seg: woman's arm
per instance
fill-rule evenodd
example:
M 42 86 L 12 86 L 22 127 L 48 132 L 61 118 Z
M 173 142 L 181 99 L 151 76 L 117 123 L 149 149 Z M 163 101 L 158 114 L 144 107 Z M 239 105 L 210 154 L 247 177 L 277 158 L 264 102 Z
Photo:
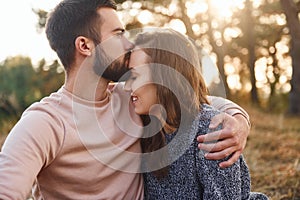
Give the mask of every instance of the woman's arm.
M 219 161 L 212 160 L 208 160 L 202 156 L 200 156 L 197 162 L 198 176 L 199 181 L 203 188 L 203 200 L 218 199 L 226 200 L 239 199 L 245 200 L 249 198 L 250 192 L 250 177 L 248 169 L 241 155 L 238 159 L 234 164 L 227 168 L 223 169 L 218 166 Z
M 219 167 L 220 163 L 225 162 L 231 157 L 227 156 L 220 160 L 210 160 L 205 158 L 204 156 L 206 152 L 195 147 L 195 158 L 196 162 L 197 178 L 203 189 L 203 200 L 216 199 L 221 199 L 225 200 L 238 199 L 244 200 L 249 199 L 250 191 L 250 177 L 248 168 L 242 156 L 238 157 L 236 162 L 235 162 L 230 166 L 224 169 Z M 198 123 L 198 128 L 197 135 L 210 135 L 209 130 L 210 129 L 209 125 L 212 119 L 217 116 L 220 116 L 220 112 L 216 110 L 212 109 L 206 109 L 204 108 Z M 224 129 L 220 130 L 221 126 L 217 126 L 215 133 L 219 130 L 221 131 Z
M 245 110 L 236 104 L 226 99 L 219 97 L 209 97 L 210 102 L 213 107 L 219 110 L 224 113 L 218 115 L 213 118 L 211 122 L 210 127 L 212 129 L 216 128 L 220 123 L 223 123 L 223 129 L 221 130 L 212 132 L 209 134 L 199 136 L 197 139 L 199 143 L 199 148 L 208 152 L 204 155 L 208 159 L 217 160 L 222 159 L 231 155 L 231 157 L 227 160 L 219 163 L 219 166 L 222 168 L 228 167 L 238 160 L 239 157 L 244 149 L 246 145 L 247 138 L 250 132 L 250 123 L 249 116 Z M 207 142 L 211 142 L 214 141 L 219 141 L 215 143 L 204 144 Z

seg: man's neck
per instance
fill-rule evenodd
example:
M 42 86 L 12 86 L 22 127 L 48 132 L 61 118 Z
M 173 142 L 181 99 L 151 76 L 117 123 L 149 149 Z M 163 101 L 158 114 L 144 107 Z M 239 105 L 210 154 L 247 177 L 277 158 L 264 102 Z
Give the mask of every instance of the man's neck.
M 107 88 L 108 88 L 109 80 L 103 78 L 98 76 L 95 74 L 82 74 L 79 76 L 75 73 L 70 73 L 67 77 L 66 75 L 65 89 L 77 96 L 84 99 L 91 101 L 99 101 L 103 100 L 107 97 L 108 93 Z

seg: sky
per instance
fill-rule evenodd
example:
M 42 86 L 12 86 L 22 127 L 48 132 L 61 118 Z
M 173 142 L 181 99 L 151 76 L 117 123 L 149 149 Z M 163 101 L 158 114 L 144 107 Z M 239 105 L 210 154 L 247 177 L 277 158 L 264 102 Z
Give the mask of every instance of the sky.
M 38 17 L 36 15 L 32 10 L 34 8 L 40 8 L 49 11 L 55 7 L 55 5 L 61 0 L 0 0 L 0 35 L 1 39 L 0 56 L 0 62 L 4 61 L 7 57 L 11 57 L 19 55 L 27 56 L 31 58 L 34 65 L 38 63 L 38 61 L 44 58 L 50 62 L 57 59 L 55 52 L 51 49 L 49 45 L 44 32 L 40 33 L 37 32 L 36 25 L 38 21 Z

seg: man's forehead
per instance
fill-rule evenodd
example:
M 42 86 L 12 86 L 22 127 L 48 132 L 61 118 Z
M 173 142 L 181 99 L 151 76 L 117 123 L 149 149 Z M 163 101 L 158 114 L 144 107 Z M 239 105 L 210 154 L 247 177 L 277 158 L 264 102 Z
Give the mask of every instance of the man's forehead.
M 100 16 L 102 21 L 101 28 L 102 29 L 101 32 L 103 33 L 107 33 L 116 31 L 120 30 L 124 30 L 124 26 L 123 24 L 120 20 L 118 16 L 116 11 L 112 8 L 104 7 L 100 8 L 99 7 L 98 11 L 97 11 Z

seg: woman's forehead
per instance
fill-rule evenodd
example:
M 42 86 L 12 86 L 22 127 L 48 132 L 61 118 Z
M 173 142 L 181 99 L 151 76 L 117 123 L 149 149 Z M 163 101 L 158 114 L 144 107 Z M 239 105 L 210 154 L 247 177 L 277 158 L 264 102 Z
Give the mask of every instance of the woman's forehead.
M 134 49 L 131 54 L 130 60 L 129 67 L 132 68 L 148 63 L 149 59 L 150 59 L 149 55 L 148 55 L 141 49 Z

